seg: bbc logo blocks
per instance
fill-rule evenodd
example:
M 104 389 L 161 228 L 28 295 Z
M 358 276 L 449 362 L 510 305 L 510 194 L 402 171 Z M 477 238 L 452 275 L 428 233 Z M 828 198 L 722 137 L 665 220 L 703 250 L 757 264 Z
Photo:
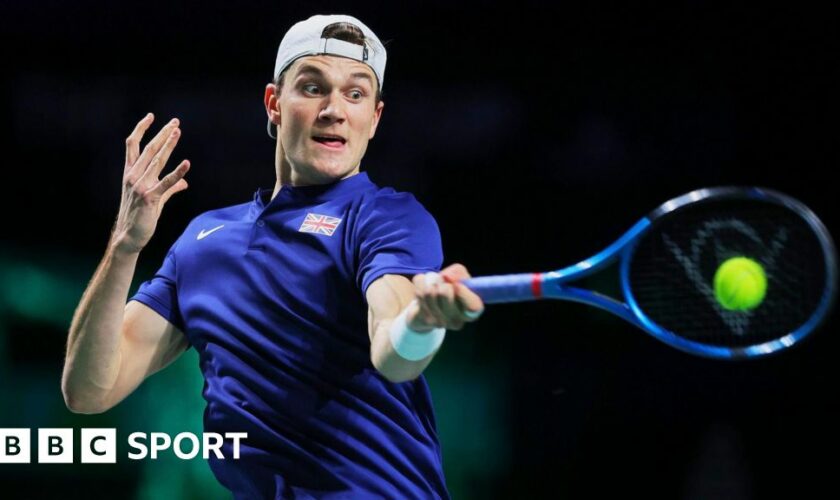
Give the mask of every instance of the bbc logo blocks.
M 37 430 L 37 463 L 73 463 L 74 458 L 73 428 L 42 428 Z M 101 428 L 103 429 L 81 429 L 80 449 L 81 453 L 81 463 L 116 463 L 116 429 Z M 30 435 L 30 428 L 7 428 L 0 430 L 0 463 L 31 463 L 32 453 Z
M 30 431 L 28 428 L 24 429 L 18 428 L 7 428 L 5 429 L 0 429 L 0 446 L 3 446 L 0 450 L 0 463 L 30 463 Z
M 116 429 L 87 429 L 83 428 L 81 431 L 81 441 L 80 446 L 82 463 L 116 463 Z
M 50 428 L 46 429 L 39 429 L 38 436 L 38 461 L 41 463 L 73 463 L 73 429 L 67 429 Z
M 226 459 L 223 447 L 225 441 L 230 440 L 229 450 L 234 460 L 239 460 L 241 440 L 247 439 L 247 432 L 227 432 L 223 434 L 212 432 L 203 433 L 199 436 L 190 432 L 180 432 L 173 438 L 164 432 L 134 432 L 128 435 L 127 447 L 131 450 L 126 456 L 129 460 L 157 459 L 159 454 L 168 450 L 181 460 L 188 460 L 198 457 L 207 460 L 212 453 L 217 459 Z M 37 463 L 70 464 L 74 462 L 74 428 L 44 428 L 31 430 L 27 428 L 0 428 L 0 464 L 9 463 L 30 463 L 34 455 L 31 438 L 33 431 L 37 431 Z M 79 436 L 80 458 L 81 463 L 103 464 L 113 464 L 117 462 L 117 432 L 115 428 L 82 428 Z

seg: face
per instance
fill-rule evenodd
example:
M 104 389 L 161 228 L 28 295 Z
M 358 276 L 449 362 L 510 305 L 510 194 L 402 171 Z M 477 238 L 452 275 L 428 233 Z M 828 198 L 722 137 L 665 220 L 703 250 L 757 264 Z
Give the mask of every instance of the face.
M 384 104 L 375 102 L 377 80 L 369 66 L 354 60 L 337 56 L 320 55 L 301 58 L 294 62 L 286 72 L 280 95 L 276 95 L 277 90 L 273 84 L 266 86 L 265 104 L 269 117 L 277 127 L 283 155 L 280 161 L 288 163 L 292 173 L 292 181 L 294 185 L 324 184 L 345 178 L 356 173 L 369 141 L 374 136 Z

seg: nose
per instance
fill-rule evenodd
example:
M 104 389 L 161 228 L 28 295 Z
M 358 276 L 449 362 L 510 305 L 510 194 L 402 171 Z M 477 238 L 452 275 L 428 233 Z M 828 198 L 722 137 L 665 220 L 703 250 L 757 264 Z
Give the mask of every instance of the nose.
M 343 121 L 345 116 L 345 104 L 339 89 L 337 89 L 325 96 L 323 107 L 318 115 L 318 120 L 327 122 Z

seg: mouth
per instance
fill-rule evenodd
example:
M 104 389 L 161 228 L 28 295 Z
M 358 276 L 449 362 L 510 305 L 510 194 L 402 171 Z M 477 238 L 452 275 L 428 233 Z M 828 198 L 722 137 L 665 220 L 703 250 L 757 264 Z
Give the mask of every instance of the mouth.
M 338 150 L 343 149 L 347 141 L 343 137 L 329 134 L 323 135 L 318 135 L 311 137 L 314 141 L 327 148 L 334 150 Z

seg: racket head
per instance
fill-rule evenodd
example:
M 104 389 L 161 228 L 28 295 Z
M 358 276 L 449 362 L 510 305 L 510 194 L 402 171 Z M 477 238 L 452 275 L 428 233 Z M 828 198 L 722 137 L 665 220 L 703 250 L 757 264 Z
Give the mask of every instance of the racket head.
M 824 225 L 808 207 L 790 196 L 769 189 L 753 187 L 722 187 L 697 190 L 666 202 L 646 217 L 650 223 L 647 229 L 622 250 L 620 275 L 622 288 L 627 304 L 641 327 L 663 342 L 692 354 L 721 359 L 741 359 L 767 355 L 795 345 L 814 331 L 828 315 L 836 299 L 837 267 L 834 243 Z M 739 311 L 726 310 L 714 296 L 714 274 L 722 262 L 736 256 L 744 256 L 759 262 L 767 274 L 767 291 L 764 300 L 754 309 Z

